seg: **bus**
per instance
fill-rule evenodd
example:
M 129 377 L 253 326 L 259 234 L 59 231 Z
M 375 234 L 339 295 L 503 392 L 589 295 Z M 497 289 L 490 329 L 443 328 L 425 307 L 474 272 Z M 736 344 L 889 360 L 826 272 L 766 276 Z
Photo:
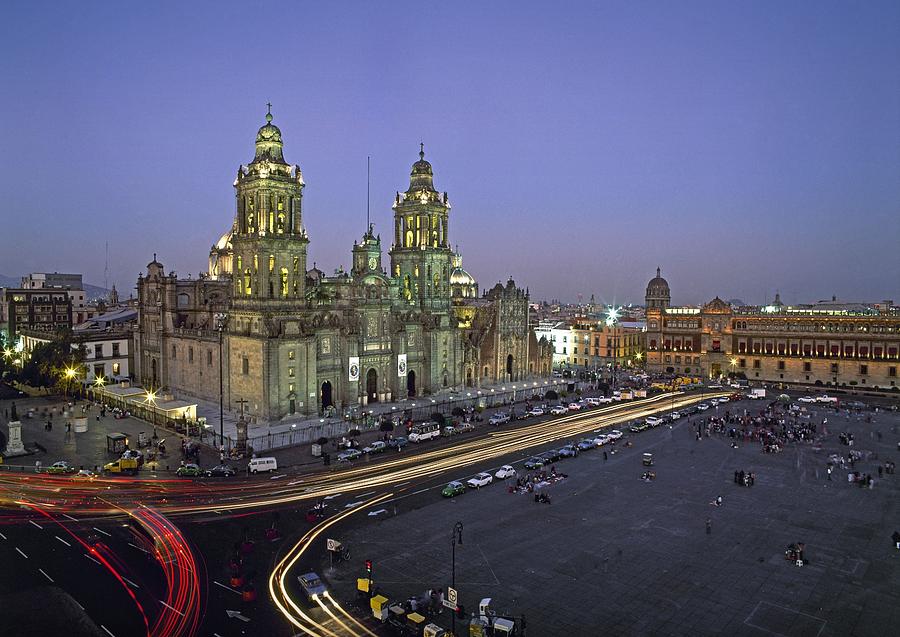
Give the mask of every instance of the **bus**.
M 416 443 L 430 439 L 439 437 L 441 433 L 439 424 L 434 422 L 428 422 L 413 426 L 408 438 L 410 442 L 414 442 Z

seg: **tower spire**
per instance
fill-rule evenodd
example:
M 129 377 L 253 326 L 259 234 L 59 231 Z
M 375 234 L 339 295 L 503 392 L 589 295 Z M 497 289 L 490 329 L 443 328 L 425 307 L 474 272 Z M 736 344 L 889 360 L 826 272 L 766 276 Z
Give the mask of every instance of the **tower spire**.
M 272 105 L 271 102 L 267 102 L 267 113 L 266 118 L 267 122 L 271 122 L 273 118 L 271 113 L 271 109 Z
M 370 156 L 367 156 L 367 193 L 366 210 L 367 220 L 366 225 L 367 229 L 371 234 L 370 213 Z
M 420 150 L 419 157 L 420 155 L 420 160 L 424 160 L 424 142 L 420 142 Z

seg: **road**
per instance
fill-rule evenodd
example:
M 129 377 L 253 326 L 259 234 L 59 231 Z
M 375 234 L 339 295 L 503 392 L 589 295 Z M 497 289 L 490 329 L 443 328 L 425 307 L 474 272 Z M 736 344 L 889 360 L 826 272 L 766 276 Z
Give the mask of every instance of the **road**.
M 39 474 L 3 474 L 0 478 L 0 505 L 4 510 L 6 540 L 0 539 L 0 549 L 20 558 L 26 578 L 43 578 L 70 593 L 102 629 L 113 635 L 194 635 L 201 631 L 226 637 L 243 634 L 375 635 L 329 596 L 307 605 L 296 585 L 296 577 L 308 563 L 309 552 L 349 518 L 376 515 L 447 481 L 467 477 L 487 468 L 518 461 L 542 447 L 702 400 L 694 394 L 665 394 L 654 398 L 587 410 L 514 427 L 494 428 L 484 424 L 477 435 L 450 445 L 391 452 L 330 471 L 281 472 L 270 476 L 217 481 L 161 478 L 104 478 L 76 483 L 71 477 Z M 304 521 L 305 511 L 314 502 L 328 502 L 330 516 L 314 527 Z M 282 518 L 272 542 L 250 541 L 247 528 L 275 527 L 279 514 Z M 230 577 L 228 560 L 240 562 L 238 585 Z M 245 590 L 256 592 L 258 600 L 244 600 Z M 275 616 L 265 598 L 270 596 L 279 613 Z M 115 605 L 107 600 L 113 590 L 118 597 Z

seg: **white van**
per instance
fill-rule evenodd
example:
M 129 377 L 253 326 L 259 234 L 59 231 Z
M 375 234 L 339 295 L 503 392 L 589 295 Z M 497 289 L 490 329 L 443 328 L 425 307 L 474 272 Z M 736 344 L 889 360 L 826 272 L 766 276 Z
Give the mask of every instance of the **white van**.
M 254 474 L 263 471 L 267 471 L 271 472 L 277 470 L 277 460 L 273 457 L 260 457 L 251 459 L 248 465 L 248 471 Z

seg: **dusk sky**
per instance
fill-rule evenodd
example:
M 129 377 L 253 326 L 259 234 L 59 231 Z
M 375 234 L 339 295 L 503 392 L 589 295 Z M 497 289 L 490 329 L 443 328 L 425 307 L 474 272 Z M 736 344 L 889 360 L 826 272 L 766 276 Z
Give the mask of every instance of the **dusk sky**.
M 807 302 L 836 295 L 847 300 L 900 299 L 900 2 L 715 2 L 492 2 L 72 3 L 6 2 L 0 48 L 3 83 L 0 174 L 0 273 L 15 277 L 31 271 L 84 272 L 86 282 L 103 285 L 105 241 L 109 243 L 110 280 L 126 298 L 153 254 L 181 275 L 205 271 L 209 248 L 233 222 L 233 175 L 253 157 L 253 142 L 269 102 L 285 140 L 285 158 L 305 172 L 304 223 L 310 236 L 309 261 L 327 272 L 350 263 L 350 247 L 365 229 L 367 155 L 371 155 L 371 217 L 389 248 L 394 192 L 406 189 L 421 140 L 434 167 L 436 188 L 451 195 L 450 237 L 484 290 L 510 274 L 537 298 L 640 303 L 658 264 L 672 287 L 673 303 L 700 303 L 717 295 L 761 304 L 780 290 L 784 302 Z

